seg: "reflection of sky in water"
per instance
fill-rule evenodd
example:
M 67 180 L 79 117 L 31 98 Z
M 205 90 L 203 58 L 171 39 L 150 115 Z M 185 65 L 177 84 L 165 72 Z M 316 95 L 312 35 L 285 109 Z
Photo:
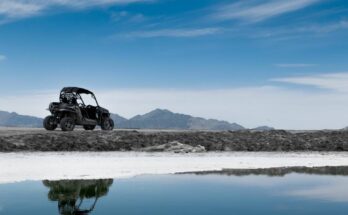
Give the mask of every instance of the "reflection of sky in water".
M 316 182 L 318 183 L 309 184 L 305 187 L 299 189 L 289 190 L 285 192 L 284 191 L 284 195 L 294 196 L 307 198 L 311 199 L 315 199 L 328 201 L 339 202 L 347 202 L 348 204 L 348 182 L 347 177 L 341 177 L 337 176 L 333 178 L 326 177 L 326 180 L 322 179 L 323 180 Z
M 101 196 L 91 214 L 195 214 L 295 214 L 346 214 L 348 207 L 348 196 L 347 191 L 348 177 L 340 176 L 322 176 L 299 174 L 290 174 L 283 177 L 255 176 L 230 176 L 208 175 L 203 176 L 187 175 L 176 175 L 142 176 L 126 179 L 114 180 L 107 193 Z M 21 214 L 58 214 L 58 202 L 48 200 L 49 188 L 44 186 L 42 182 L 26 182 L 0 185 L 0 214 L 16 215 Z M 84 201 L 84 208 L 91 204 L 94 200 Z M 59 193 L 63 190 L 59 188 Z
M 230 177 L 226 183 L 242 186 L 259 188 L 272 190 L 274 195 L 299 197 L 303 198 L 314 199 L 337 202 L 348 202 L 348 176 L 310 176 L 303 174 L 290 174 L 284 177 L 253 176 Z M 225 177 L 229 176 L 222 176 L 222 181 L 225 181 Z

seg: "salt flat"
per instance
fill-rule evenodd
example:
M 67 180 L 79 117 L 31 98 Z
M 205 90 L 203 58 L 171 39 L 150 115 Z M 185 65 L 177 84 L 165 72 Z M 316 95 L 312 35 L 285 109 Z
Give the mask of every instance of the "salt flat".
M 286 152 L 282 153 L 276 152 L 218 152 L 187 154 L 161 153 L 123 152 L 67 152 L 53 153 L 37 152 L 31 153 L 0 153 L 0 183 L 8 183 L 29 180 L 35 180 L 84 179 L 117 178 L 131 177 L 146 174 L 168 174 L 182 172 L 204 171 L 228 169 L 240 169 L 261 168 L 280 167 L 303 166 L 309 167 L 322 166 L 348 166 L 348 152 L 299 152 L 294 153 Z

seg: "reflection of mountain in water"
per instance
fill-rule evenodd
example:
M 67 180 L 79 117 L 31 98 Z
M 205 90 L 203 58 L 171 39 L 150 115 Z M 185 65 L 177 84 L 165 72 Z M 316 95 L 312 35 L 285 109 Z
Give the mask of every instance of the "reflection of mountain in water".
M 93 211 L 99 198 L 108 194 L 109 189 L 113 182 L 113 179 L 104 179 L 102 180 L 70 180 L 50 181 L 46 180 L 42 183 L 49 188 L 48 197 L 49 200 L 58 202 L 58 210 L 61 215 L 81 215 L 88 214 Z M 82 204 L 85 199 L 94 199 L 93 203 L 87 208 L 82 208 Z
M 207 171 L 193 172 L 181 173 L 184 174 L 209 175 L 209 174 L 222 175 L 241 176 L 252 175 L 256 175 L 279 176 L 284 176 L 288 174 L 295 173 L 304 174 L 327 175 L 341 175 L 343 176 L 348 175 L 348 166 L 326 166 L 324 167 L 281 167 L 271 168 L 249 169 L 226 169 L 219 171 Z

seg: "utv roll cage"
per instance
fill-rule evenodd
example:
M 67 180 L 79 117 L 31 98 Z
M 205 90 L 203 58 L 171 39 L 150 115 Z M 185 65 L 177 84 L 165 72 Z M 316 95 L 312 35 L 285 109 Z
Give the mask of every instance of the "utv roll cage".
M 84 106 L 85 104 L 80 94 L 90 94 L 95 101 L 98 107 L 99 107 L 99 104 L 96 97 L 93 92 L 83 88 L 73 87 L 65 87 L 61 90 L 59 100 L 63 103 L 69 103 L 69 101 L 74 102 L 73 100 L 76 99 L 75 101 L 79 98 L 82 102 Z

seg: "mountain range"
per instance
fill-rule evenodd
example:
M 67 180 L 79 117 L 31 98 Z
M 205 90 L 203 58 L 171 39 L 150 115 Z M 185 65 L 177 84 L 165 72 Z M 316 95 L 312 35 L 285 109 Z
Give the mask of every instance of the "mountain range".
M 222 121 L 214 119 L 206 119 L 199 117 L 194 117 L 186 114 L 174 113 L 168 110 L 162 109 L 156 109 L 148 113 L 141 115 L 137 115 L 129 119 L 123 117 L 117 114 L 111 114 L 111 117 L 115 122 L 117 128 L 138 129 L 167 129 L 190 130 L 234 130 L 244 130 L 244 127 L 236 123 L 230 123 L 226 121 Z M 0 126 L 15 127 L 42 127 L 42 118 L 34 117 L 32 116 L 20 115 L 14 112 L 10 113 L 5 111 L 0 111 Z M 255 130 L 272 130 L 273 128 L 265 126 L 255 128 Z
M 1 111 L 0 112 L 0 126 L 13 127 L 42 127 L 42 119 L 37 117 L 30 116 L 24 115 L 20 115 L 14 112 L 10 113 L 11 112 Z
M 114 114 L 112 116 L 119 128 L 128 128 L 151 129 L 174 129 L 197 130 L 241 130 L 245 129 L 244 127 L 235 123 L 230 123 L 226 121 L 221 121 L 213 119 L 206 119 L 198 117 L 193 117 L 189 115 L 174 113 L 168 110 L 162 109 L 156 109 L 152 111 L 143 115 L 137 115 L 129 119 L 128 120 L 118 115 Z

